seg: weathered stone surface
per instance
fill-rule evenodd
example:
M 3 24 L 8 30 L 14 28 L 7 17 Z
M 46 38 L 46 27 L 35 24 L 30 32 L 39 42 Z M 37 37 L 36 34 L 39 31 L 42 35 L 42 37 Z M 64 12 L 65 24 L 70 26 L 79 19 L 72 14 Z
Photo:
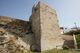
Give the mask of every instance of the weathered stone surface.
M 41 47 L 38 47 L 42 50 L 41 51 L 55 48 L 57 47 L 58 48 L 62 48 L 64 41 L 61 37 L 60 31 L 57 18 L 56 11 L 53 9 L 52 9 L 46 5 L 42 3 L 39 2 L 35 7 L 35 5 L 33 6 L 32 15 L 30 19 L 30 20 L 32 23 L 32 31 L 35 33 L 36 43 L 37 44 Z
M 20 53 L 24 51 L 21 50 L 21 47 L 22 49 L 27 51 L 27 50 L 30 50 L 30 46 L 34 43 L 34 36 L 33 33 L 31 31 L 29 22 L 26 21 L 18 20 L 17 19 L 7 18 L 8 17 L 0 16 L 0 19 L 2 19 L 0 20 L 1 22 L 0 22 L 0 51 L 1 51 L 1 53 Z M 8 22 L 4 22 L 4 20 Z M 8 21 L 11 20 L 11 21 Z M 8 19 L 8 20 L 7 19 Z M 2 20 L 2 21 L 1 20 Z M 25 52 L 25 51 L 24 52 Z
M 5 29 L 1 28 L 0 27 L 0 31 L 1 31 L 5 34 L 1 36 L 0 34 L 0 52 L 3 53 L 18 53 L 16 52 L 21 53 L 22 49 L 21 51 L 21 47 L 24 51 L 25 49 L 27 53 L 27 50 L 30 50 L 30 45 L 32 42 L 32 38 L 33 39 L 31 35 L 30 37 L 31 33 L 28 37 L 28 35 L 26 35 L 22 38 L 20 37 L 16 37 L 15 35 L 8 33 L 10 32 L 5 31 Z M 23 41 L 23 39 L 24 39 L 24 40 Z M 28 46 L 28 44 L 29 44 L 29 45 Z M 31 42 L 31 43 L 30 43 L 30 42 Z

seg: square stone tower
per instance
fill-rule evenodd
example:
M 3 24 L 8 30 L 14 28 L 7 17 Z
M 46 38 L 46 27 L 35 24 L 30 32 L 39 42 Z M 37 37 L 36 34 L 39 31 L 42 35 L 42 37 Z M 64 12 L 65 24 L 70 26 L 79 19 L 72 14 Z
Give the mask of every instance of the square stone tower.
M 30 18 L 30 21 L 32 26 L 32 30 L 35 36 L 35 42 L 36 46 L 34 46 L 35 48 L 36 49 L 41 51 L 46 50 L 52 49 L 55 48 L 62 48 L 63 44 L 64 41 L 62 40 L 59 27 L 57 17 L 56 11 L 55 10 L 51 8 L 47 5 L 41 2 L 38 2 L 38 4 L 34 5 L 32 9 L 32 14 Z

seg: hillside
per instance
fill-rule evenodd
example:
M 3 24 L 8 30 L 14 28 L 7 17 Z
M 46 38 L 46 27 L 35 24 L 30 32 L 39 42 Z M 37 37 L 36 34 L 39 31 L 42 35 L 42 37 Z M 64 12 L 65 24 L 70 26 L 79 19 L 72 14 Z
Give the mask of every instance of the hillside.
M 21 51 L 21 48 L 26 50 L 27 52 L 27 49 L 30 49 L 30 45 L 31 45 L 33 41 L 34 43 L 33 38 L 35 36 L 32 35 L 31 26 L 30 28 L 30 23 L 28 21 L 18 20 L 20 19 L 15 19 L 8 17 L 0 16 L 0 53 L 21 53 L 22 49 Z

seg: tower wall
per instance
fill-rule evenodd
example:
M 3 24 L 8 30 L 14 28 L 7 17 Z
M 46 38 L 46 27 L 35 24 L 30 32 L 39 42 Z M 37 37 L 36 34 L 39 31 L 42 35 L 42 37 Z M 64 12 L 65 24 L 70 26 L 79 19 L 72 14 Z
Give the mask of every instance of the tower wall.
M 57 18 L 56 11 L 53 9 L 52 9 L 46 5 L 40 2 L 35 6 L 33 6 L 32 13 L 32 15 L 30 19 L 32 24 L 32 30 L 35 35 L 36 44 L 38 45 L 37 49 L 43 51 L 43 50 L 47 50 L 52 49 L 57 47 L 61 48 L 63 44 L 63 41 L 60 36 L 60 31 Z
M 40 17 L 40 7 L 39 2 L 38 4 L 33 6 L 32 11 L 32 16 L 31 14 L 30 20 L 32 28 L 32 32 L 33 32 L 35 36 L 35 41 L 34 39 L 35 42 L 33 46 L 32 45 L 32 50 L 36 50 L 41 51 L 41 30 Z
M 50 7 L 42 3 L 40 5 L 40 15 L 41 29 L 41 49 L 42 51 L 45 50 L 56 48 L 62 48 L 63 42 L 63 41 L 60 36 L 61 36 L 59 27 L 58 22 L 57 15 L 55 10 L 50 8 Z

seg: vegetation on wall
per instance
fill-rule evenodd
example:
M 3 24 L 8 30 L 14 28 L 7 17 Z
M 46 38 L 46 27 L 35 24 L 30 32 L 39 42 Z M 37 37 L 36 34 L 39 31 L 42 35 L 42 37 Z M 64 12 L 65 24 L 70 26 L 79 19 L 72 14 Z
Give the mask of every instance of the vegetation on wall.
M 80 49 L 80 35 L 79 33 L 76 37 L 77 43 L 78 48 Z

